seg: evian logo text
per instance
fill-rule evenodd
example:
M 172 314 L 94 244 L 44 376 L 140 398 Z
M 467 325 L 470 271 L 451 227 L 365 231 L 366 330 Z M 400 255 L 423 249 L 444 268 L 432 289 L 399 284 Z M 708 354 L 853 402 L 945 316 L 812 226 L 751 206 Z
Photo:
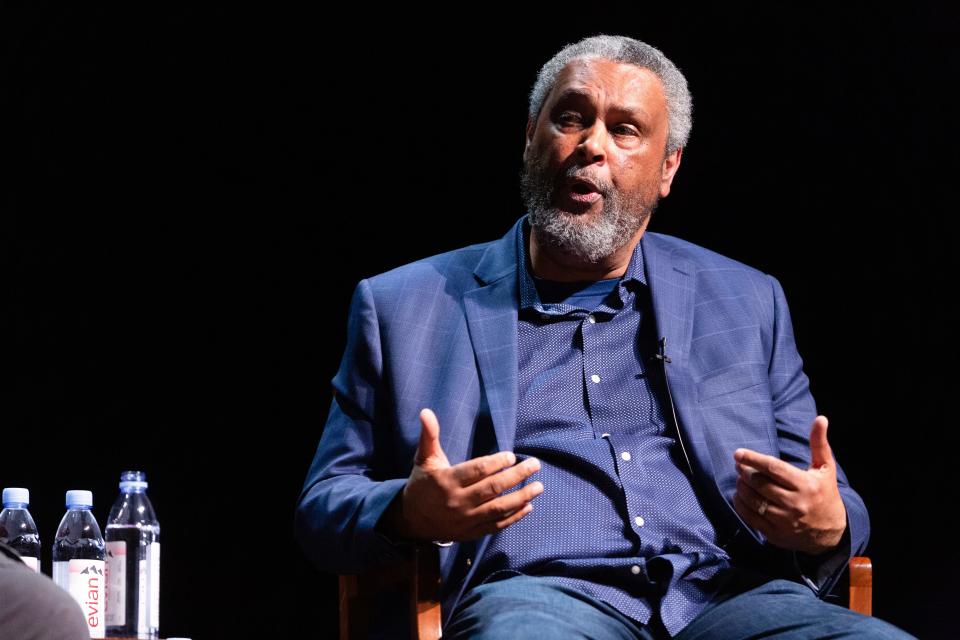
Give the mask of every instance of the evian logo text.
M 99 628 L 100 624 L 101 598 L 101 592 L 103 575 L 103 571 L 95 565 L 91 565 L 80 572 L 81 575 L 87 575 L 86 594 L 86 599 L 82 603 L 89 627 L 93 629 Z

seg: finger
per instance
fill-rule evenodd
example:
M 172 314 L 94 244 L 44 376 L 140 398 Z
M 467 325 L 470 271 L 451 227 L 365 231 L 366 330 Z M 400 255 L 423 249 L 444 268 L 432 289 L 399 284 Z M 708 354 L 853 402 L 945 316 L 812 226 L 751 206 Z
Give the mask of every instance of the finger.
M 737 463 L 762 473 L 775 483 L 789 490 L 797 490 L 802 486 L 805 472 L 778 458 L 742 448 L 734 451 L 734 457 Z
M 827 440 L 828 419 L 824 416 L 818 415 L 814 421 L 811 430 L 810 440 L 811 462 L 811 468 L 820 469 L 828 469 L 834 466 L 834 460 L 831 448 Z
M 759 531 L 769 538 L 772 531 L 772 527 L 768 521 L 758 515 L 756 511 L 747 504 L 739 494 L 734 494 L 734 506 L 737 512 L 749 526 Z
M 545 490 L 541 482 L 534 482 L 517 490 L 483 504 L 468 512 L 467 517 L 480 523 L 487 523 L 494 522 L 504 519 L 527 503 L 530 502 Z
M 414 462 L 415 465 L 422 466 L 429 461 L 440 467 L 448 467 L 449 463 L 441 447 L 439 436 L 440 432 L 439 423 L 436 416 L 432 410 L 425 408 L 420 412 L 421 430 L 420 438 Z
M 496 498 L 501 494 L 521 483 L 541 468 L 538 458 L 528 458 L 522 462 L 483 479 L 469 486 L 465 494 L 465 498 L 471 505 L 476 506 Z
M 743 482 L 742 479 L 738 479 L 736 487 L 736 495 L 739 495 L 741 499 L 756 515 L 765 519 L 771 523 L 787 516 L 787 510 L 783 505 L 773 501 L 759 493 Z M 766 506 L 762 507 L 764 501 L 766 502 Z
M 494 522 L 485 522 L 470 530 L 467 535 L 467 539 L 472 539 L 483 535 L 495 533 L 518 521 L 533 510 L 533 503 L 527 503 L 505 518 Z
M 752 468 L 738 463 L 736 466 L 738 474 L 738 482 L 743 482 L 753 489 L 760 495 L 772 502 L 783 505 L 789 504 L 796 492 L 785 488 L 773 481 L 764 474 Z
M 454 480 L 462 487 L 469 486 L 494 474 L 501 470 L 514 465 L 516 461 L 515 453 L 508 451 L 503 451 L 498 453 L 471 459 L 452 467 Z

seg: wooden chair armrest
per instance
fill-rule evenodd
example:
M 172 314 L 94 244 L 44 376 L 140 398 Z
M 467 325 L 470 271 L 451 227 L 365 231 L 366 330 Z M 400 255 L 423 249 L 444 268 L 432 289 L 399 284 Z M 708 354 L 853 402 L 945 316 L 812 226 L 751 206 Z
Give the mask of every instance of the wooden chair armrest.
M 373 602 L 375 593 L 404 583 L 409 594 L 410 636 L 413 640 L 439 640 L 441 632 L 441 622 L 439 549 L 433 544 L 414 545 L 411 559 L 403 561 L 360 574 L 339 576 L 339 600 L 340 640 L 364 640 L 368 637 L 369 622 L 375 614 Z
M 869 557 L 853 557 L 849 563 L 849 609 L 867 616 L 872 616 L 872 563 Z
M 413 626 L 411 637 L 417 640 L 438 640 L 441 636 L 441 582 L 439 556 L 439 548 L 431 544 L 416 547 L 414 551 L 415 557 L 416 575 L 412 578 L 411 611 L 411 617 Z

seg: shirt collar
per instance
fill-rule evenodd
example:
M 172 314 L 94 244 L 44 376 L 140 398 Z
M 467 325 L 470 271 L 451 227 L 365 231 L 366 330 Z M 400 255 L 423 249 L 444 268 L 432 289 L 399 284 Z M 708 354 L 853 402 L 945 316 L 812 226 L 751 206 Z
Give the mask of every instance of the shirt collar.
M 528 258 L 528 241 L 530 230 L 529 216 L 525 216 L 523 223 L 517 226 L 517 246 L 519 285 L 519 295 L 520 309 L 534 308 L 538 311 L 544 310 L 534 282 Z M 616 290 L 622 302 L 625 298 L 626 294 L 625 288 L 631 288 L 638 284 L 643 286 L 647 285 L 641 242 L 637 242 L 626 270 Z

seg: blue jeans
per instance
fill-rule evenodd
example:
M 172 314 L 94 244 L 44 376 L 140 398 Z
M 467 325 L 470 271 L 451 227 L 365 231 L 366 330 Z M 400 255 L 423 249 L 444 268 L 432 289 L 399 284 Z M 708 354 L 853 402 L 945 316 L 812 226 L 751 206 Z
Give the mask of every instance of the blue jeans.
M 518 575 L 476 586 L 463 596 L 443 633 L 444 640 L 567 640 L 578 639 L 601 640 L 662 640 L 670 637 L 656 618 L 647 625 L 642 625 L 625 616 L 610 605 L 573 588 L 537 576 Z M 860 615 L 842 607 L 823 602 L 807 587 L 787 580 L 760 581 L 748 574 L 741 574 L 732 578 L 704 611 L 676 636 L 675 640 L 713 640 L 743 638 L 811 639 L 816 638 L 870 638 L 907 639 L 913 637 L 880 619 Z

